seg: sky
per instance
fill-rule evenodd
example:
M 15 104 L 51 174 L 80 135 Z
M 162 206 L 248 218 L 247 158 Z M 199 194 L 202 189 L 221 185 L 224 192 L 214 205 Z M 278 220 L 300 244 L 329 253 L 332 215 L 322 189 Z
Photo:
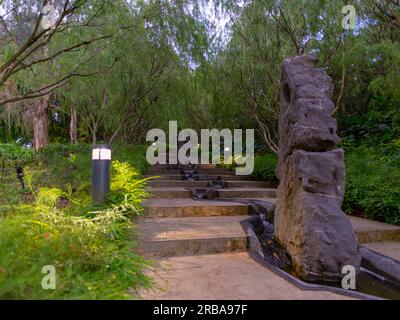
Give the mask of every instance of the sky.
M 230 19 L 228 15 L 222 13 L 220 7 L 217 12 L 215 9 L 214 0 L 205 0 L 201 5 L 202 14 L 210 21 L 215 29 L 216 34 L 222 39 L 220 40 L 227 42 L 228 38 L 227 37 L 227 29 Z M 0 15 L 4 15 L 6 12 L 1 3 L 5 1 L 0 0 Z M 130 2 L 133 0 L 125 0 Z M 240 1 L 237 2 L 240 3 Z
M 230 35 L 229 28 L 230 17 L 222 12 L 221 8 L 216 10 L 213 1 L 208 1 L 206 5 L 202 7 L 205 17 L 214 25 L 216 35 L 218 36 L 223 43 L 225 46 L 229 40 Z

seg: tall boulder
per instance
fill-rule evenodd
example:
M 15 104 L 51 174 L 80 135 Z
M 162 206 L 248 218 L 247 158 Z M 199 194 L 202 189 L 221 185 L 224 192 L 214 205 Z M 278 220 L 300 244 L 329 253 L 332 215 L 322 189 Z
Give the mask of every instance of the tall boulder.
M 331 114 L 334 109 L 332 99 L 333 87 L 332 80 L 323 69 L 316 67 L 317 59 L 311 55 L 302 55 L 289 58 L 284 61 L 282 67 L 281 94 L 281 109 L 279 123 L 280 145 L 279 161 L 277 172 L 280 182 L 278 189 L 275 219 L 275 238 L 287 251 L 291 258 L 296 273 L 306 281 L 317 282 L 338 282 L 343 276 L 341 272 L 343 265 L 351 265 L 358 269 L 360 265 L 360 258 L 356 236 L 351 224 L 341 209 L 344 193 L 345 170 L 343 149 L 336 149 L 339 138 L 337 134 L 337 124 Z

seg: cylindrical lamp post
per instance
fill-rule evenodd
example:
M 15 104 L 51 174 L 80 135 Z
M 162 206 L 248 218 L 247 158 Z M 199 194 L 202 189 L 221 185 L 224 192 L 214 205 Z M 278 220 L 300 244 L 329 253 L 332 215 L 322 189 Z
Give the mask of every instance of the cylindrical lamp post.
M 110 174 L 111 152 L 111 148 L 107 145 L 95 145 L 92 151 L 92 197 L 94 201 L 100 203 L 104 203 L 108 194 L 110 190 Z

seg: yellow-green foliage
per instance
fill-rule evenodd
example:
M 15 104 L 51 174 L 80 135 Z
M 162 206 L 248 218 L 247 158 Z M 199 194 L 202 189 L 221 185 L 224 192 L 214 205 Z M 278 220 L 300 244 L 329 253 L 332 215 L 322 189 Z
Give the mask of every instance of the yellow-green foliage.
M 132 238 L 134 217 L 141 212 L 141 202 L 147 195 L 144 183 L 140 178 L 140 173 L 129 163 L 114 161 L 110 197 L 108 205 L 101 207 L 91 205 L 89 195 L 75 186 L 83 181 L 72 181 L 63 188 L 48 187 L 57 175 L 47 172 L 46 182 L 35 179 L 34 172 L 30 177 L 31 197 L 24 203 L 0 205 L 0 299 L 126 299 L 138 297 L 136 289 L 149 286 L 151 281 L 141 271 L 150 264 L 139 256 L 133 253 L 134 242 Z M 44 290 L 41 285 L 43 276 L 42 267 L 52 265 L 56 270 L 56 290 Z M 46 155 L 46 165 L 65 162 L 65 157 L 58 153 Z M 89 160 L 81 166 L 69 169 L 70 175 L 75 178 L 85 176 L 73 171 L 88 167 Z M 46 187 L 36 187 L 41 181 Z M 56 168 L 56 172 L 62 172 L 62 168 Z
M 225 159 L 222 155 L 219 160 L 221 168 L 222 167 L 231 169 L 237 167 L 241 167 L 245 166 L 246 160 L 246 156 L 242 155 L 234 155 L 227 157 L 227 158 L 226 162 Z
M 37 197 L 36 198 L 36 202 L 38 205 L 42 205 L 47 206 L 53 209 L 56 205 L 58 200 L 64 193 L 63 191 L 57 188 L 41 188 L 38 193 Z
M 112 299 L 133 298 L 128 289 L 149 285 L 148 279 L 140 272 L 148 264 L 142 258 L 131 253 L 130 244 L 127 232 L 130 221 L 122 207 L 118 207 L 97 212 L 94 217 L 81 217 L 71 216 L 61 210 L 57 210 L 41 205 L 24 206 L 20 212 L 17 208 L 10 208 L 11 213 L 0 219 L 0 298 L 5 299 Z M 56 269 L 56 290 L 44 290 L 41 285 L 43 275 L 41 271 L 44 265 L 53 265 Z
M 140 205 L 141 201 L 149 195 L 146 189 L 145 182 L 150 178 L 144 179 L 140 179 L 140 172 L 130 164 L 126 162 L 113 161 L 112 166 L 113 172 L 113 176 L 110 187 L 111 191 L 108 199 L 110 203 L 119 203 L 122 201 L 126 201 L 132 205 L 136 213 L 140 213 Z

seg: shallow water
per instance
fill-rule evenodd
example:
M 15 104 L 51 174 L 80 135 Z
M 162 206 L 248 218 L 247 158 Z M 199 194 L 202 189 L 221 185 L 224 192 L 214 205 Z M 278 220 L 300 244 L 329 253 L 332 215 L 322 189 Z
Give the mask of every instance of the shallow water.
M 378 297 L 386 299 L 400 300 L 400 282 L 398 285 L 390 282 L 379 276 L 362 269 L 356 276 L 356 287 L 355 291 Z M 292 275 L 301 280 L 295 273 L 290 263 L 290 260 L 284 251 L 274 239 L 272 233 L 265 233 L 258 235 L 258 238 L 262 247 L 265 258 L 269 263 Z M 321 285 L 330 286 L 341 288 L 340 284 L 334 285 L 335 284 L 320 283 Z
M 387 299 L 400 300 L 400 288 L 395 288 L 394 284 L 392 285 L 388 282 L 383 279 L 379 279 L 379 278 L 372 275 L 367 272 L 362 272 L 357 275 L 356 280 L 356 287 L 357 287 L 356 291 L 376 296 Z

